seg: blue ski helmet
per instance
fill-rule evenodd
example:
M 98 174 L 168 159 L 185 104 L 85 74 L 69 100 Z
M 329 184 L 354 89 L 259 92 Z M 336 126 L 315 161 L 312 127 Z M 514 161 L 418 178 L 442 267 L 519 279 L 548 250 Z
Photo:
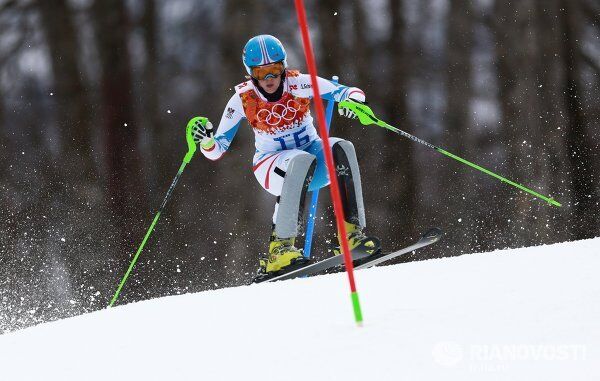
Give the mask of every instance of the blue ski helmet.
M 284 48 L 281 42 L 274 36 L 264 34 L 253 37 L 247 42 L 243 50 L 242 56 L 242 60 L 248 74 L 251 75 L 251 68 L 257 66 L 265 65 L 277 62 L 282 62 L 284 67 L 287 68 L 287 56 Z

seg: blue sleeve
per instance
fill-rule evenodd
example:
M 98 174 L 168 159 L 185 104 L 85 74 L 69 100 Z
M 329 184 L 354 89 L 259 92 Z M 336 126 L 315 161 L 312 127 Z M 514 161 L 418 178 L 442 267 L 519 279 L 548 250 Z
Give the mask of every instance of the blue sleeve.
M 201 151 L 209 160 L 218 160 L 228 150 L 239 128 L 240 123 L 245 117 L 241 100 L 238 94 L 234 94 L 228 102 L 223 113 L 214 138 L 215 145 L 207 149 L 201 147 Z

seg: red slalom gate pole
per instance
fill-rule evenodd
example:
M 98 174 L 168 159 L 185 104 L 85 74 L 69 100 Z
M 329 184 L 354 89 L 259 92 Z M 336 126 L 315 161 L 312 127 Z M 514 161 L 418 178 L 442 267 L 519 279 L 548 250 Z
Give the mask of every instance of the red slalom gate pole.
M 329 144 L 329 137 L 327 132 L 324 108 L 320 94 L 317 79 L 317 71 L 311 43 L 308 28 L 303 0 L 295 0 L 295 6 L 302 37 L 303 45 L 311 80 L 314 98 L 315 109 L 317 114 L 318 125 L 320 134 L 323 141 L 323 148 L 330 180 L 330 191 L 337 223 L 337 227 L 340 237 L 340 244 L 344 257 L 345 265 L 349 281 L 354 314 L 356 323 L 360 326 L 363 320 L 359 299 L 355 284 L 353 263 L 350 252 L 347 236 L 347 232 L 344 223 L 345 219 L 340 194 L 331 148 Z

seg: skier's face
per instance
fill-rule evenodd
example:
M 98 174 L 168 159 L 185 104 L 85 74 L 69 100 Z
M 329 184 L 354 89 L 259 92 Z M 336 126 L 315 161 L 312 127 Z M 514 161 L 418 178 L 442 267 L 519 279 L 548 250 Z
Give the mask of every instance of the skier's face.
M 279 75 L 278 77 L 258 80 L 258 82 L 262 89 L 269 94 L 275 93 L 279 87 L 279 86 L 281 82 L 281 75 Z
M 281 76 L 285 69 L 283 62 L 275 62 L 275 63 L 253 67 L 251 75 L 255 80 L 257 80 L 262 89 L 268 93 L 271 94 L 277 91 L 281 82 Z

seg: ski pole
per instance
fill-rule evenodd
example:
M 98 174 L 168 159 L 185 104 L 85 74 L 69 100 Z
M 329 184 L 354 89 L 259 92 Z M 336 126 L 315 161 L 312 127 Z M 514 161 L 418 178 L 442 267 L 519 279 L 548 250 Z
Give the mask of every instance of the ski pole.
M 512 186 L 537 197 L 545 201 L 554 206 L 561 207 L 560 203 L 549 197 L 540 194 L 520 184 L 499 175 L 489 170 L 453 154 L 441 148 L 431 144 L 391 125 L 377 118 L 369 106 L 356 102 L 347 100 L 340 103 L 338 107 L 346 107 L 354 111 L 363 125 L 367 125 L 374 124 L 387 129 L 405 137 L 435 150 L 451 158 L 469 166 Z
M 172 194 L 174 189 L 186 166 L 191 160 L 197 148 L 192 135 L 192 128 L 196 122 L 202 118 L 200 117 L 195 117 L 188 122 L 186 129 L 186 138 L 188 146 L 188 150 L 176 175 L 168 190 L 164 199 L 149 228 L 146 233 L 136 253 L 120 283 L 108 307 L 112 307 L 118 298 L 122 289 L 135 265 L 139 256 L 151 234 Z
M 312 245 L 314 229 L 316 218 L 317 209 L 319 196 L 319 189 L 317 189 L 312 192 L 311 198 L 311 202 L 309 208 L 309 218 L 307 223 L 305 240 L 304 249 L 303 253 L 305 258 L 310 258 L 312 249 Z M 326 115 L 327 131 L 329 132 L 335 103 L 335 99 L 330 99 L 327 104 L 326 111 Z M 331 82 L 337 84 L 339 79 L 338 76 L 333 76 Z

